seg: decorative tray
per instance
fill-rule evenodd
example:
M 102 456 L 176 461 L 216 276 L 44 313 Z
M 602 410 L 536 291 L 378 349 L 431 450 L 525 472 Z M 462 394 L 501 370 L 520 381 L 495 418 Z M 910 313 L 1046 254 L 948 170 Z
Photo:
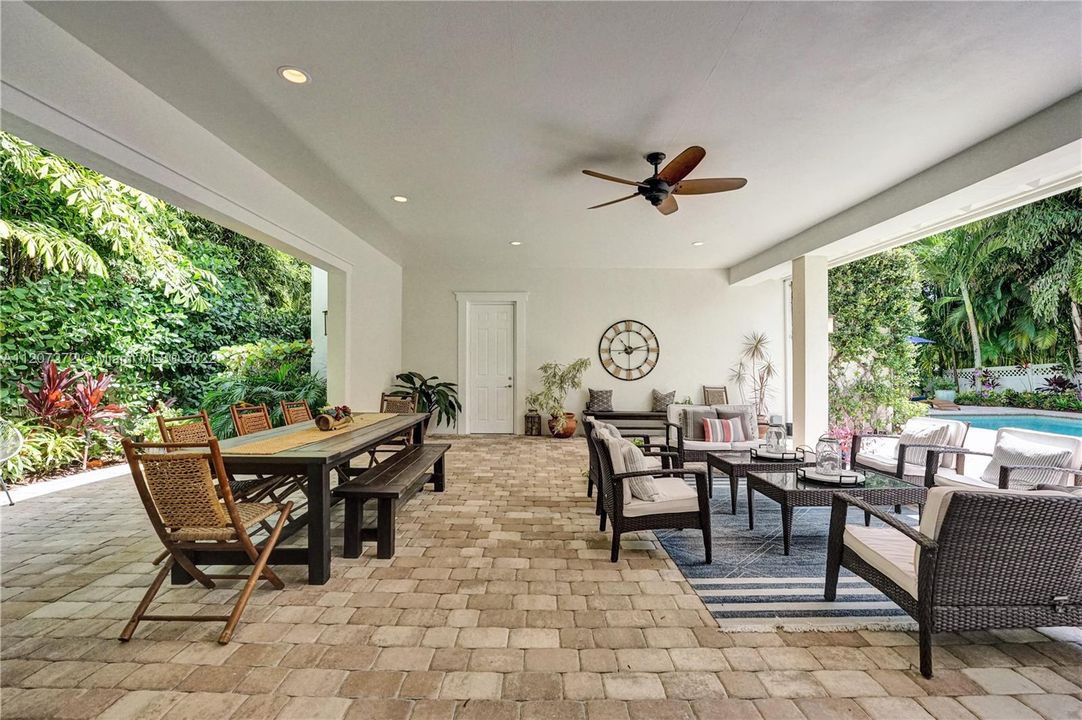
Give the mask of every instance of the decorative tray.
M 761 460 L 786 462 L 787 461 L 795 461 L 803 459 L 803 453 L 792 451 L 777 452 L 769 450 L 764 446 L 755 448 L 751 448 L 751 457 L 753 460 L 757 459 Z
M 813 467 L 807 468 L 796 468 L 796 474 L 798 479 L 825 485 L 850 486 L 858 486 L 863 485 L 866 480 L 865 476 L 861 473 L 853 471 L 842 471 L 838 474 L 824 474 L 819 472 Z

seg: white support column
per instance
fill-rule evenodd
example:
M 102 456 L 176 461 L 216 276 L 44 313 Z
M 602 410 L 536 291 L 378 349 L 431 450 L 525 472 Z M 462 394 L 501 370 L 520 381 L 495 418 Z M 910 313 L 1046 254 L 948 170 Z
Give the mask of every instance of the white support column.
M 316 266 L 311 266 L 311 305 L 310 324 L 312 345 L 311 374 L 327 378 L 327 367 L 329 324 L 327 315 L 328 311 L 328 275 L 326 271 Z
M 796 443 L 814 446 L 819 436 L 828 430 L 828 377 L 829 355 L 828 310 L 828 273 L 827 258 L 819 256 L 803 256 L 792 261 L 792 274 L 793 438 Z
M 357 400 L 350 396 L 350 382 L 349 371 L 351 367 L 350 346 L 350 317 L 349 288 L 350 278 L 348 272 L 333 270 L 327 273 L 327 340 L 326 369 L 328 400 L 330 404 L 355 404 Z M 357 407 L 367 407 L 358 403 Z

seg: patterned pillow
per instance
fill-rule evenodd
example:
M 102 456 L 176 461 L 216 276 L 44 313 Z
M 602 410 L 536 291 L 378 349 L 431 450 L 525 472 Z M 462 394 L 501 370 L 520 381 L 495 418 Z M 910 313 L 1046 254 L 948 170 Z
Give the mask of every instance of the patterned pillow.
M 612 390 L 602 390 L 588 389 L 589 395 L 589 399 L 586 408 L 587 412 L 609 412 L 613 411 L 612 400 Z
M 745 440 L 741 421 L 737 419 L 704 418 L 703 423 L 705 440 L 708 442 L 721 443 L 741 442 Z
M 999 483 L 1000 468 L 1005 465 L 1025 465 L 1049 467 L 1065 467 L 1072 454 L 1070 449 L 1055 447 L 1009 437 L 1001 439 L 994 449 L 992 458 L 980 479 L 997 487 Z M 1063 480 L 1063 473 L 1038 470 L 1021 470 L 1010 473 L 1010 484 L 1011 488 L 1029 488 L 1038 484 L 1061 484 Z
M 951 428 L 946 425 L 928 425 L 901 432 L 899 437 L 898 444 L 913 445 L 946 445 L 949 439 Z M 921 448 L 907 449 L 905 462 L 916 464 L 924 468 L 929 450 Z
M 619 428 L 613 424 L 595 420 L 594 422 L 595 428 L 602 429 L 608 433 L 614 438 L 622 438 Z
M 628 477 L 628 483 L 632 497 L 645 501 L 653 502 L 657 499 L 659 494 L 652 477 L 648 476 Z M 629 442 L 621 447 L 626 472 L 647 471 L 654 469 L 649 466 L 646 458 L 640 448 Z
M 664 411 L 675 402 L 675 390 L 663 394 L 655 389 L 652 392 L 652 410 L 656 412 Z

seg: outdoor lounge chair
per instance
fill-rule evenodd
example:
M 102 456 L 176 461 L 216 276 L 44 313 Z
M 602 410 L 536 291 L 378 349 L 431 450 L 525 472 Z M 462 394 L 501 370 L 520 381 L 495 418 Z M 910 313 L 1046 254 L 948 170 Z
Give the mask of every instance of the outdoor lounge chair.
M 633 441 L 638 439 L 645 455 L 651 459 L 651 464 L 658 469 L 665 469 L 678 466 L 678 457 L 676 453 L 669 451 L 667 446 L 663 443 L 652 443 L 650 437 L 644 433 L 632 433 L 625 435 L 614 425 L 596 420 L 592 415 L 584 414 L 582 418 L 584 431 L 587 441 L 589 463 L 587 475 L 587 497 L 593 497 L 594 487 L 600 485 L 600 464 L 598 443 L 593 432 L 600 427 L 619 437 Z M 599 494 L 596 510 L 597 515 L 601 513 L 601 503 Z
M 923 483 L 928 446 L 935 445 L 941 447 L 963 447 L 969 428 L 969 423 L 947 418 L 927 416 L 912 418 L 906 422 L 899 435 L 854 434 L 851 447 L 850 469 L 863 469 L 876 471 L 917 484 Z M 923 442 L 919 448 L 912 440 L 919 439 L 922 434 L 927 439 L 930 435 L 935 442 Z M 954 459 L 949 456 L 945 456 L 940 461 L 947 468 Z
M 661 529 L 702 529 L 706 562 L 711 563 L 710 505 L 705 471 L 676 468 L 657 468 L 627 472 L 622 453 L 624 441 L 594 427 L 592 442 L 596 443 L 600 474 L 598 489 L 600 504 L 600 530 L 605 531 L 607 519 L 611 519 L 612 528 L 611 561 L 618 562 L 621 535 L 626 532 Z M 633 497 L 630 487 L 630 479 L 635 477 L 651 477 L 665 498 L 659 501 L 646 501 Z M 694 476 L 695 485 L 690 487 L 684 478 Z
M 760 444 L 754 406 L 737 404 L 719 405 L 673 405 L 667 407 L 666 435 L 665 440 L 670 450 L 678 453 L 681 466 L 705 470 L 706 453 L 711 452 L 738 450 L 748 450 Z M 702 421 L 703 417 L 713 418 L 740 419 L 745 440 L 736 442 L 706 442 Z
M 919 671 L 926 677 L 933 676 L 931 636 L 936 632 L 1047 626 L 1072 626 L 1082 624 L 1082 573 L 1078 572 L 1082 549 L 1082 497 L 1059 491 L 965 490 L 958 488 L 936 488 L 929 490 L 919 529 L 910 527 L 886 513 L 846 493 L 834 494 L 830 526 L 824 598 L 835 601 L 840 567 L 845 567 L 884 593 L 919 623 Z M 848 506 L 856 507 L 880 519 L 887 527 L 845 524 Z
M 243 503 L 235 501 L 228 482 L 221 482 L 227 476 L 217 440 L 212 438 L 204 443 L 133 443 L 125 437 L 123 445 L 135 484 L 151 523 L 169 556 L 146 592 L 120 636 L 121 641 L 130 640 L 141 620 L 176 621 L 222 621 L 226 623 L 217 642 L 228 643 L 257 582 L 263 577 L 279 590 L 285 583 L 266 565 L 292 509 L 292 503 Z M 229 616 L 195 615 L 179 616 L 148 614 L 149 607 L 170 572 L 175 562 L 206 588 L 214 589 L 214 579 L 246 579 Z M 253 564 L 249 574 L 205 574 L 184 553 L 191 550 L 215 552 L 243 551 Z M 260 549 L 252 541 L 248 529 L 260 525 L 276 513 L 279 517 Z
M 997 431 L 993 453 L 987 453 L 968 449 L 930 448 L 924 475 L 924 483 L 928 488 L 940 486 L 982 489 L 1005 488 L 1031 488 L 1038 484 L 1067 485 L 1082 484 L 1082 438 L 1015 428 L 1005 427 Z M 945 466 L 940 458 L 951 455 L 955 458 L 954 467 Z

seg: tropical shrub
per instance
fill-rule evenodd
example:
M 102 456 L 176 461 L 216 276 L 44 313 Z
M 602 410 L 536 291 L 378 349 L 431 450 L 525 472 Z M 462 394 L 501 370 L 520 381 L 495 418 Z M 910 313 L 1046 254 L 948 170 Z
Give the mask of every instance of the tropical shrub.
M 957 404 L 977 406 L 1051 410 L 1074 412 L 1082 412 L 1082 398 L 1078 391 L 1058 392 L 1005 390 L 1001 392 L 984 392 L 968 391 L 959 393 L 956 400 Z
M 84 444 L 81 438 L 66 431 L 45 426 L 29 420 L 24 420 L 13 423 L 23 436 L 24 441 L 19 453 L 0 465 L 0 470 L 6 483 L 22 483 L 31 481 L 38 475 L 47 474 L 74 464 L 82 458 Z
M 458 397 L 457 383 L 440 381 L 437 376 L 426 377 L 414 370 L 396 375 L 398 383 L 393 386 L 391 394 L 400 397 L 417 397 L 417 412 L 434 412 L 438 424 L 456 425 L 459 412 L 463 409 Z

